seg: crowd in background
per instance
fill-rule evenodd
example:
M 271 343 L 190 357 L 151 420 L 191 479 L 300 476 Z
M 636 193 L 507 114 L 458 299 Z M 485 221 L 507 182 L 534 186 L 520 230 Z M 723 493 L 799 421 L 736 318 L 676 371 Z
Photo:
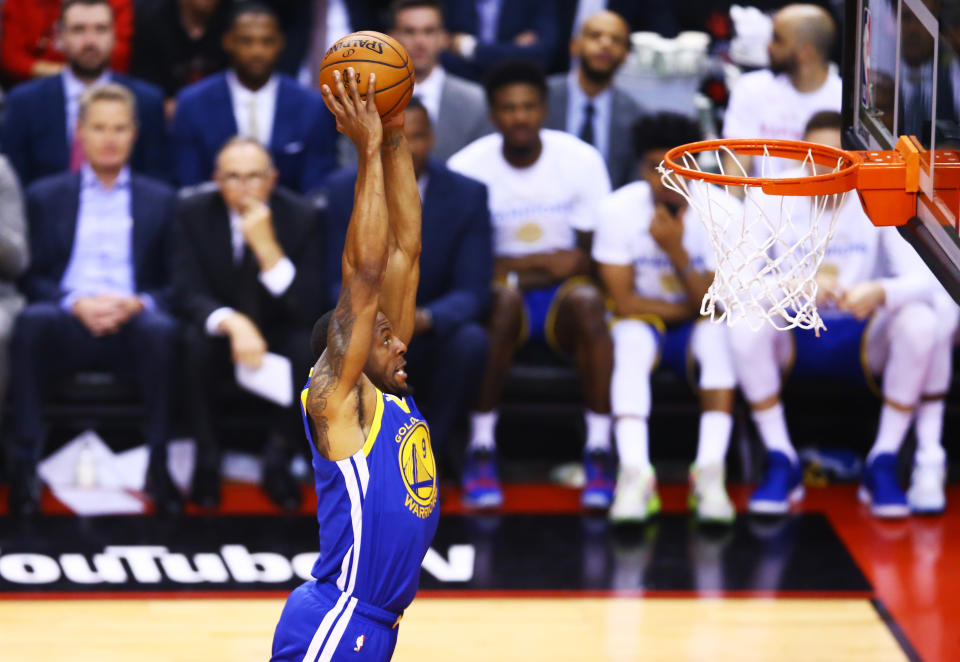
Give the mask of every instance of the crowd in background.
M 184 389 L 190 436 L 198 442 L 190 500 L 212 508 L 221 500 L 216 392 L 242 370 L 257 371 L 278 356 L 289 360 L 292 392 L 298 394 L 312 362 L 309 339 L 313 322 L 337 300 L 341 249 L 353 201 L 354 161 L 313 83 L 328 45 L 355 29 L 378 29 L 398 39 L 410 54 L 417 82 L 404 122 L 423 202 L 423 248 L 415 336 L 407 355 L 410 377 L 439 453 L 465 420 L 470 431 L 461 476 L 467 504 L 494 508 L 503 502 L 496 460 L 497 411 L 514 353 L 524 343 L 541 343 L 572 362 L 581 384 L 585 425 L 583 505 L 609 510 L 614 520 L 640 520 L 657 511 L 656 482 L 648 454 L 649 374 L 660 363 L 685 375 L 689 358 L 699 364 L 700 432 L 691 478 L 701 518 L 728 522 L 734 514 L 723 486 L 735 388 L 758 359 L 749 355 L 752 336 L 733 342 L 720 327 L 692 324 L 714 269 L 714 256 L 696 217 L 660 185 L 656 167 L 669 147 L 703 138 L 721 117 L 723 137 L 839 137 L 838 2 L 783 7 L 783 2 L 754 2 L 773 17 L 767 60 L 727 90 L 705 85 L 717 113 L 662 112 L 655 91 L 645 100 L 616 80 L 631 52 L 631 34 L 647 30 L 669 39 L 691 30 L 709 34 L 711 56 L 724 59 L 732 37 L 729 2 L 644 0 L 278 0 L 4 0 L 0 33 L 0 70 L 6 85 L 0 141 L 0 338 L 6 346 L 0 382 L 11 385 L 10 409 L 4 411 L 11 510 L 24 514 L 37 511 L 40 486 L 36 470 L 48 431 L 42 409 L 51 384 L 78 371 L 100 370 L 128 376 L 139 384 L 144 404 L 144 433 L 151 452 L 146 488 L 161 510 L 177 511 L 182 501 L 167 472 L 171 396 Z M 941 493 L 945 463 L 939 437 L 949 370 L 903 392 L 887 393 L 871 467 L 897 449 L 915 415 L 929 490 Z M 778 400 L 779 376 L 745 393 L 771 462 L 751 509 L 782 513 L 797 496 L 799 469 Z M 293 509 L 302 494 L 288 467 L 303 442 L 298 398 L 274 405 L 263 444 L 263 485 L 273 502 Z M 872 303 L 850 302 L 837 285 L 834 304 L 859 320 L 891 303 L 897 277 L 901 302 L 927 301 L 883 347 L 906 347 L 925 330 L 916 326 L 937 310 L 943 331 L 957 316 L 924 279 L 909 281 L 910 265 L 891 275 Z M 877 515 L 901 516 L 908 504 L 882 471 L 868 488 Z M 901 360 L 930 363 L 949 343 L 945 334 Z M 859 278 L 874 284 L 871 261 Z M 927 499 L 912 510 L 936 509 Z

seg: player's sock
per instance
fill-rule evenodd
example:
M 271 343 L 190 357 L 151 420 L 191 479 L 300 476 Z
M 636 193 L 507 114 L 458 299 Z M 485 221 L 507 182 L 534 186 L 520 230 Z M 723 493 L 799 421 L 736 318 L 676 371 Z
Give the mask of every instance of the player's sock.
M 885 404 L 881 410 L 879 426 L 875 442 L 867 457 L 868 463 L 879 454 L 884 453 L 896 454 L 897 453 L 908 430 L 912 419 L 912 412 L 904 411 Z
M 616 444 L 621 468 L 642 469 L 649 465 L 648 436 L 648 426 L 646 418 L 630 417 L 624 417 L 617 419 L 615 426 Z
M 701 414 L 699 428 L 698 448 L 695 463 L 699 468 L 724 463 L 734 419 L 731 414 L 719 411 L 706 411 Z
M 498 410 L 493 410 L 489 412 L 473 412 L 471 415 L 471 436 L 469 446 L 469 450 L 494 450 L 495 446 L 495 430 L 498 418 Z
M 945 404 L 943 399 L 934 400 L 921 402 L 916 411 L 915 429 L 917 440 L 917 447 L 915 459 L 917 464 L 937 466 L 945 463 L 946 454 L 942 444 L 942 435 Z
M 796 452 L 790 441 L 782 403 L 778 402 L 773 406 L 759 411 L 753 411 L 752 416 L 757 427 L 761 438 L 767 450 L 775 450 L 783 453 L 794 463 L 798 461 Z
M 611 418 L 610 414 L 599 414 L 590 410 L 585 410 L 586 439 L 586 452 L 601 451 L 609 451 L 611 446 L 610 442 L 611 422 Z

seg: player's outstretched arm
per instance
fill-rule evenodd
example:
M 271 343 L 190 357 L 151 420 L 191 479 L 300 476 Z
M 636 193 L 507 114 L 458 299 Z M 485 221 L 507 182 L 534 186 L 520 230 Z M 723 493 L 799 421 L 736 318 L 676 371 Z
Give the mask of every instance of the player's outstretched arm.
M 350 67 L 346 89 L 339 75 L 335 74 L 335 91 L 324 85 L 322 92 L 327 105 L 336 117 L 338 130 L 348 136 L 356 145 L 359 159 L 353 211 L 348 227 L 342 259 L 342 289 L 329 329 L 327 347 L 315 366 L 309 388 L 306 408 L 315 427 L 318 451 L 327 458 L 339 455 L 337 449 L 331 449 L 327 430 L 344 416 L 355 416 L 355 391 L 368 357 L 388 255 L 388 227 L 381 156 L 382 126 L 374 100 L 374 75 L 370 76 L 367 101 L 360 98 L 353 72 Z
M 390 252 L 381 297 L 381 308 L 392 324 L 394 332 L 399 339 L 408 344 L 413 334 L 415 320 L 416 296 L 419 279 L 419 258 L 421 250 L 421 235 L 422 207 L 411 155 L 403 130 L 401 113 L 384 127 L 384 137 L 381 149 L 390 232 Z

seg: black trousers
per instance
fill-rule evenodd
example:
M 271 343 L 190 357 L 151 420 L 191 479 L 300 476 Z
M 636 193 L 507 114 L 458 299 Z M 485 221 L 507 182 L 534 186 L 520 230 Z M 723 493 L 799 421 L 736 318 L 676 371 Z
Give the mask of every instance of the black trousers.
M 194 436 L 197 442 L 197 465 L 212 470 L 218 469 L 220 460 L 220 445 L 215 433 L 215 394 L 224 390 L 224 384 L 236 384 L 229 340 L 226 336 L 209 336 L 205 330 L 192 324 L 186 331 L 186 351 L 187 401 Z M 261 330 L 268 344 L 268 351 L 285 356 L 291 361 L 294 399 L 290 408 L 270 404 L 267 423 L 268 433 L 263 453 L 265 462 L 278 464 L 288 462 L 294 449 L 305 444 L 299 394 L 306 382 L 311 365 L 310 328 L 274 328 Z
M 151 451 L 151 462 L 165 462 L 166 444 L 170 435 L 169 405 L 178 343 L 178 324 L 172 317 L 160 311 L 143 311 L 134 317 L 116 333 L 95 338 L 78 319 L 55 302 L 39 302 L 27 306 L 16 320 L 11 346 L 11 372 L 13 439 L 12 460 L 33 465 L 40 459 L 46 434 L 43 407 L 47 386 L 55 379 L 86 370 L 103 370 L 134 379 L 139 383 L 144 406 L 144 432 Z
M 406 357 L 408 364 L 409 383 L 414 389 L 414 397 L 419 408 L 429 423 L 431 430 L 431 443 L 439 460 L 449 451 L 449 441 L 458 423 L 466 414 L 467 409 L 474 400 L 482 379 L 489 350 L 487 336 L 482 326 L 476 323 L 466 323 L 443 335 L 431 331 L 412 338 Z

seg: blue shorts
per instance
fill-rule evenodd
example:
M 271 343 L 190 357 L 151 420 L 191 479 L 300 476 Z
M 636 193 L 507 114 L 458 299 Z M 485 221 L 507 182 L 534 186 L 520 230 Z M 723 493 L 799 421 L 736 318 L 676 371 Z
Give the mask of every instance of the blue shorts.
M 292 592 L 288 598 L 275 631 L 271 662 L 386 662 L 390 660 L 397 642 L 398 616 L 348 597 L 331 584 L 312 580 L 306 582 Z
M 825 319 L 827 330 L 818 338 L 812 330 L 793 329 L 794 357 L 788 378 L 809 381 L 829 379 L 860 386 L 868 386 L 872 380 L 866 360 L 864 346 L 869 319 L 861 321 L 852 317 L 845 316 Z
M 522 345 L 529 341 L 547 344 L 550 348 L 559 353 L 565 353 L 556 338 L 555 324 L 558 304 L 566 294 L 580 285 L 591 282 L 586 277 L 573 277 L 562 282 L 547 288 L 529 290 L 523 291 L 524 309 L 524 329 L 520 343 Z
M 691 375 L 692 357 L 689 347 L 694 325 L 693 320 L 661 329 L 655 325 L 651 325 L 657 335 L 660 353 L 658 365 L 667 369 L 679 376 L 689 379 Z

